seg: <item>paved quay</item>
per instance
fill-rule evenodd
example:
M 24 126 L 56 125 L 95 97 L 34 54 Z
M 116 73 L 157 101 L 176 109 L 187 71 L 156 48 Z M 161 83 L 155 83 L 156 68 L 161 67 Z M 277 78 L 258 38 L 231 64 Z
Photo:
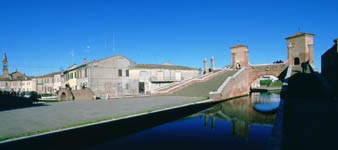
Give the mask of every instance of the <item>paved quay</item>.
M 164 109 L 166 108 L 179 106 L 205 100 L 205 98 L 197 97 L 167 96 L 159 96 L 155 97 L 125 98 L 108 100 L 68 101 L 52 103 L 46 103 L 38 106 L 16 109 L 0 111 L 0 118 L 1 122 L 0 127 L 0 139 L 4 139 L 10 137 L 21 136 L 24 134 L 59 129 L 69 126 L 102 120 L 114 119 L 122 117 Z

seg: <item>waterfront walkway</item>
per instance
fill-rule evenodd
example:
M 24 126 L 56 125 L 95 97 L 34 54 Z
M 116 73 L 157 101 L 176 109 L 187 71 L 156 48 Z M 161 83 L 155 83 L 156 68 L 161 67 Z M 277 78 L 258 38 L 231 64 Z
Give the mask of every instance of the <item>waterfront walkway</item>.
M 32 135 L 35 133 L 41 133 L 69 127 L 107 120 L 116 119 L 133 115 L 141 114 L 168 108 L 177 107 L 198 102 L 204 101 L 205 99 L 198 97 L 163 96 L 158 97 L 127 98 L 109 100 L 85 101 L 70 101 L 51 103 L 46 103 L 31 107 L 16 109 L 0 111 L 0 118 L 1 122 L 0 127 L 0 141 L 15 137 L 18 137 L 26 135 Z

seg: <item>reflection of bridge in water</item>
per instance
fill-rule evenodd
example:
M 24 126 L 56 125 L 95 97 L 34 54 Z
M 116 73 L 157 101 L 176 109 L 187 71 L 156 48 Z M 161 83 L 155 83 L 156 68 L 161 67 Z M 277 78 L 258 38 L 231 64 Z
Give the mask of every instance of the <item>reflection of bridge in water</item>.
M 211 128 L 216 129 L 216 122 L 215 124 L 216 119 L 220 119 L 232 123 L 232 131 L 234 137 L 240 137 L 246 139 L 248 138 L 249 130 L 249 126 L 252 125 L 269 126 L 273 126 L 276 115 L 275 113 L 267 114 L 259 113 L 253 109 L 253 105 L 259 101 L 258 97 L 250 100 L 247 99 L 250 97 L 242 97 L 237 99 L 233 100 L 226 101 L 206 110 L 195 115 L 202 117 L 204 117 L 204 126 L 208 128 L 209 121 L 211 121 Z M 190 116 L 193 117 L 195 116 Z

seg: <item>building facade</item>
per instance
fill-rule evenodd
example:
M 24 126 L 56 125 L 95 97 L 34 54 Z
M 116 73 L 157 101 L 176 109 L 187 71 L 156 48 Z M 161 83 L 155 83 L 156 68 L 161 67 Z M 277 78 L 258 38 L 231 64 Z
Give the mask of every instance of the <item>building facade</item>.
M 179 81 L 190 79 L 197 76 L 201 74 L 200 70 L 198 69 L 188 67 L 180 66 L 169 65 L 149 64 L 139 64 L 134 66 L 134 67 L 130 69 L 130 75 L 132 79 L 132 87 L 134 94 L 145 94 L 153 92 L 156 89 L 174 82 L 181 82 Z
M 73 90 L 78 90 L 84 88 L 90 88 L 94 93 L 96 97 L 103 98 L 110 98 L 122 96 L 126 95 L 130 95 L 133 93 L 130 84 L 130 80 L 129 69 L 136 64 L 127 58 L 119 55 L 116 56 L 113 56 L 91 62 L 85 63 L 77 67 L 64 71 L 62 75 L 63 80 L 62 87 L 69 87 Z
M 36 86 L 36 92 L 40 94 L 48 94 L 55 95 L 57 91 L 61 88 L 61 79 L 57 80 L 54 78 L 61 77 L 61 72 L 55 72 L 53 73 L 48 74 L 40 76 L 39 76 L 32 78 L 35 80 Z M 56 85 L 60 85 L 59 87 Z

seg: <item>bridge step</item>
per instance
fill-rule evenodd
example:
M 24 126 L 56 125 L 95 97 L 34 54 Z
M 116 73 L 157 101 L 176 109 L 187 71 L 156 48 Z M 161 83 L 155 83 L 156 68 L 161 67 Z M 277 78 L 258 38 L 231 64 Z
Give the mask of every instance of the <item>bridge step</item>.
M 86 88 L 85 89 L 75 90 L 72 91 L 73 97 L 74 95 L 74 100 L 92 100 L 95 94 L 90 90 L 92 89 Z
M 210 91 L 214 91 L 217 90 L 220 85 L 225 81 L 227 77 L 232 76 L 237 71 L 229 70 L 219 74 L 213 78 L 200 82 L 194 83 L 178 91 L 171 94 L 169 95 L 178 96 L 186 96 L 203 97 L 208 97 Z

